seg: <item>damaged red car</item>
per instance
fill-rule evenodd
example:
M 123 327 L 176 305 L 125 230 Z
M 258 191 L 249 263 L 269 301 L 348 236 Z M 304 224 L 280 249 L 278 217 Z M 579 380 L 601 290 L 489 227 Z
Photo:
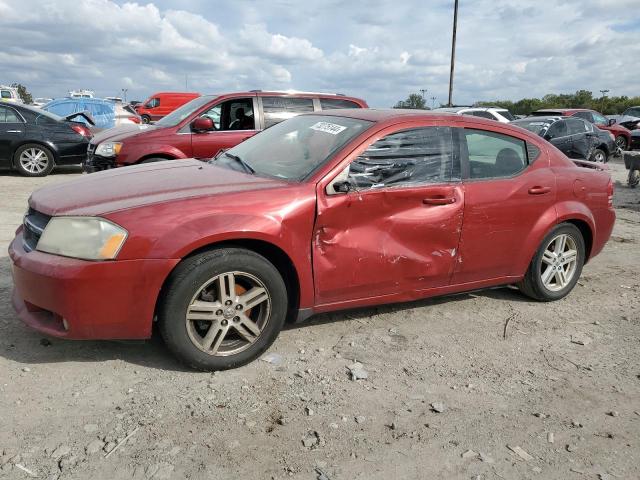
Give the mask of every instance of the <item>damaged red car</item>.
M 612 205 L 613 187 L 608 171 L 590 162 L 572 161 L 545 140 L 521 128 L 473 117 L 420 112 L 354 109 L 301 115 L 276 125 L 207 161 L 162 162 L 102 172 L 65 183 L 47 186 L 32 193 L 24 220 L 9 248 L 15 286 L 12 302 L 22 321 L 45 334 L 71 339 L 142 339 L 150 337 L 154 320 L 170 351 L 191 367 L 205 370 L 226 369 L 246 364 L 268 350 L 286 321 L 302 321 L 315 313 L 416 299 L 503 285 L 517 285 L 524 295 L 540 301 L 559 300 L 573 289 L 585 264 L 602 250 L 612 231 L 615 215 Z

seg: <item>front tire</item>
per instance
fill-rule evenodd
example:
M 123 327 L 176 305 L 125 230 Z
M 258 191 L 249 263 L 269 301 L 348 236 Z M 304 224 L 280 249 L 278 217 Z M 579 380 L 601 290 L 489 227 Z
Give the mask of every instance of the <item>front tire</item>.
M 537 300 L 547 302 L 561 299 L 571 292 L 579 278 L 585 261 L 585 248 L 584 239 L 579 229 L 574 224 L 564 223 L 553 228 L 545 237 L 532 260 L 525 276 L 518 286 L 525 295 Z
M 54 169 L 54 158 L 52 152 L 47 148 L 38 144 L 26 144 L 17 149 L 14 158 L 14 164 L 17 170 L 21 175 L 29 177 L 42 177 L 47 175 Z
M 209 371 L 236 368 L 254 360 L 270 347 L 277 337 L 284 324 L 288 309 L 287 291 L 283 278 L 273 264 L 260 255 L 252 251 L 238 248 L 221 248 L 193 256 L 180 263 L 171 274 L 163 290 L 158 313 L 159 328 L 164 341 L 173 354 L 191 368 Z
M 150 124 L 151 120 L 150 116 L 146 115 L 142 115 L 141 118 L 141 122 L 144 124 Z
M 596 148 L 593 153 L 591 158 L 591 162 L 592 161 L 600 163 L 606 163 L 608 159 L 607 155 L 605 151 L 599 148 Z

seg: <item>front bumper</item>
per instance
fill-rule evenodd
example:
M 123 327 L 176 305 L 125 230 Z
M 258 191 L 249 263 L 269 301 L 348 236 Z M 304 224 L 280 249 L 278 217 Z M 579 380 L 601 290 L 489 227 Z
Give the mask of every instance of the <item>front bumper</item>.
M 163 282 L 179 260 L 175 259 L 149 259 L 94 262 L 68 258 L 35 251 L 26 253 L 22 241 L 22 227 L 9 247 L 14 285 L 12 303 L 20 319 L 29 326 L 48 335 L 72 339 L 142 339 L 150 337 L 156 301 Z
M 86 159 L 83 163 L 83 171 L 87 173 L 91 173 L 104 170 L 115 168 L 118 166 L 116 162 L 115 157 L 106 157 L 98 156 L 93 153 L 95 146 L 91 145 L 88 150 Z

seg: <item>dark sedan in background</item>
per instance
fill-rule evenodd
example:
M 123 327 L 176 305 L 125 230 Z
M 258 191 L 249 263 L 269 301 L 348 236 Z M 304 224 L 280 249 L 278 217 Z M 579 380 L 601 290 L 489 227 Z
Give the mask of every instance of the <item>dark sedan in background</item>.
M 51 172 L 56 165 L 81 165 L 86 158 L 87 147 L 92 134 L 84 124 L 72 121 L 73 116 L 63 118 L 51 113 L 30 106 L 10 104 L 1 104 L 0 109 L 0 168 L 6 168 L 13 169 L 26 176 L 45 176 Z
M 570 158 L 583 159 L 604 163 L 608 161 L 609 157 L 617 153 L 617 148 L 613 136 L 608 132 L 602 131 L 589 122 L 576 117 L 544 116 L 534 116 L 510 122 L 514 125 L 519 126 L 537 134 L 550 142 Z

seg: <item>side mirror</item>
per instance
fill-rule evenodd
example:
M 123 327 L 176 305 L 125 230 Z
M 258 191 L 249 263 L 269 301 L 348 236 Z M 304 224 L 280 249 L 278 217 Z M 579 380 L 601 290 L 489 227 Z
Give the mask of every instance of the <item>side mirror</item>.
M 346 180 L 340 180 L 342 181 L 337 181 L 332 184 L 333 188 L 335 192 L 344 193 L 349 193 L 353 188 L 353 186 L 350 181 Z
M 608 122 L 608 126 L 611 126 L 615 124 L 616 122 L 616 120 L 614 119 L 609 119 Z
M 214 124 L 212 119 L 208 117 L 199 117 L 194 120 L 191 124 L 191 130 L 197 133 L 200 132 L 204 132 L 214 130 Z

